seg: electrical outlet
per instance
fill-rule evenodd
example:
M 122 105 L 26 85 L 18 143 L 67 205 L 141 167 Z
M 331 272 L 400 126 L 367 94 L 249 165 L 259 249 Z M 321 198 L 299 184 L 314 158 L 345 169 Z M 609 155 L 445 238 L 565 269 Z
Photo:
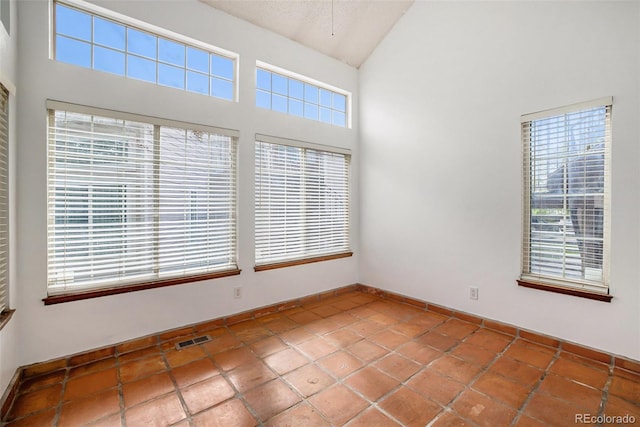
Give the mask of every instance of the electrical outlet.
M 477 287 L 469 287 L 470 291 L 469 295 L 470 299 L 474 300 L 478 300 L 478 295 L 479 291 Z
M 242 287 L 240 286 L 236 286 L 238 287 L 234 287 L 234 298 L 237 299 L 241 298 L 242 296 Z

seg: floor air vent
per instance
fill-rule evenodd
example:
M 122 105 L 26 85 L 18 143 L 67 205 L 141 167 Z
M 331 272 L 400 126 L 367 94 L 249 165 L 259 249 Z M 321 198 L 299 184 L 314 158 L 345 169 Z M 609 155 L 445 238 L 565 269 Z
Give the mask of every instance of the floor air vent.
M 210 339 L 212 338 L 207 335 L 203 336 L 202 336 L 187 340 L 180 342 L 175 345 L 176 349 L 179 350 L 198 344 L 212 340 Z

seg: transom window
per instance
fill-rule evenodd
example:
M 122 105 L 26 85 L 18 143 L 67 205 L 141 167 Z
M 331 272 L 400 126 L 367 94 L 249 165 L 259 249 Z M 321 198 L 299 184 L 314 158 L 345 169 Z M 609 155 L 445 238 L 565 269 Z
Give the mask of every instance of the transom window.
M 195 45 L 159 35 L 153 32 L 138 28 L 74 6 L 55 2 L 55 60 L 161 85 L 229 100 L 235 100 L 235 61 L 233 57 L 216 53 L 213 47 L 199 43 Z
M 281 112 L 342 127 L 348 126 L 348 104 L 349 98 L 347 93 L 341 93 L 319 84 L 306 81 L 302 77 L 298 78 L 285 74 L 283 70 L 277 72 L 260 65 L 257 69 L 256 88 L 256 105 L 259 107 Z
M 522 136 L 524 147 L 525 206 L 523 267 L 522 280 L 554 285 L 564 286 L 603 293 L 608 293 L 609 192 L 611 134 L 610 127 L 612 98 L 606 98 L 563 108 L 522 116 Z
M 347 151 L 336 149 L 332 151 L 299 142 L 258 135 L 255 147 L 255 229 L 256 271 L 262 267 L 303 260 L 318 260 L 351 255 L 349 248 L 349 174 L 350 156 Z
M 236 134 L 231 131 L 99 110 L 49 101 L 48 180 L 48 287 L 50 295 L 99 288 L 105 288 L 180 278 L 213 278 L 216 272 L 236 269 Z

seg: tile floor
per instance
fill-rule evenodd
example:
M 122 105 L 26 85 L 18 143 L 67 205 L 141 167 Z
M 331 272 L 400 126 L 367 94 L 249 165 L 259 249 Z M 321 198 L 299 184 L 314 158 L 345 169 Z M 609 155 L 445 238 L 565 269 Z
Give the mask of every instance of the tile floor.
M 379 426 L 575 426 L 576 414 L 633 416 L 640 426 L 640 375 L 452 318 L 358 292 L 354 292 L 231 326 L 204 331 L 213 341 L 177 351 L 174 343 L 203 334 L 175 337 L 181 332 L 171 332 L 117 346 L 113 351 L 105 351 L 101 360 L 88 362 L 89 356 L 72 357 L 67 368 L 24 379 L 6 421 L 8 426 L 168 426 Z

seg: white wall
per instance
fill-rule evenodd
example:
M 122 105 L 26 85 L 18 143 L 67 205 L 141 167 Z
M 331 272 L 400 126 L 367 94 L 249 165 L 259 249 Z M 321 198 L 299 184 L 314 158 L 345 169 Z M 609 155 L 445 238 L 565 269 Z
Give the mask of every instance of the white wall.
M 349 148 L 353 150 L 353 176 L 358 177 L 357 128 L 357 102 L 354 106 L 354 125 L 352 129 L 343 129 L 254 107 L 255 61 L 261 60 L 353 92 L 357 100 L 357 70 L 213 9 L 195 0 L 157 2 L 103 1 L 99 5 L 240 54 L 240 100 L 235 103 L 137 81 L 49 60 L 49 1 L 20 2 L 19 66 L 21 87 L 26 88 L 19 97 L 18 206 L 18 275 L 20 290 L 18 308 L 24 321 L 21 325 L 20 364 L 40 361 L 117 342 L 155 332 L 217 317 L 354 283 L 357 279 L 357 256 L 343 259 L 257 273 L 253 272 L 253 135 L 260 133 Z M 44 306 L 42 300 L 46 295 L 46 98 L 239 130 L 239 265 L 243 273 L 233 277 L 49 306 Z M 358 253 L 357 179 L 352 188 L 356 198 L 353 207 L 353 250 Z M 232 299 L 232 287 L 243 285 L 243 299 Z
M 10 204 L 10 254 L 15 253 L 16 242 L 15 233 L 16 210 L 15 205 L 15 172 L 16 158 L 15 154 L 17 133 L 16 128 L 17 58 L 17 6 L 15 1 L 10 2 L 10 34 L 6 31 L 4 26 L 0 23 L 0 82 L 10 91 L 9 100 L 9 130 Z M 18 341 L 17 333 L 20 313 L 16 313 L 0 332 L 0 390 L 4 390 L 13 376 L 19 364 L 17 347 Z M 9 271 L 9 308 L 15 308 L 17 304 L 17 292 L 15 258 L 10 258 Z
M 360 213 L 361 237 L 360 282 L 640 360 L 639 174 L 640 62 L 640 2 L 433 2 L 417 1 L 360 69 L 361 137 Z M 611 280 L 611 304 L 518 287 L 515 282 L 520 273 L 521 237 L 522 166 L 519 115 L 609 95 L 613 96 Z M 479 301 L 470 301 L 468 286 L 479 286 Z

